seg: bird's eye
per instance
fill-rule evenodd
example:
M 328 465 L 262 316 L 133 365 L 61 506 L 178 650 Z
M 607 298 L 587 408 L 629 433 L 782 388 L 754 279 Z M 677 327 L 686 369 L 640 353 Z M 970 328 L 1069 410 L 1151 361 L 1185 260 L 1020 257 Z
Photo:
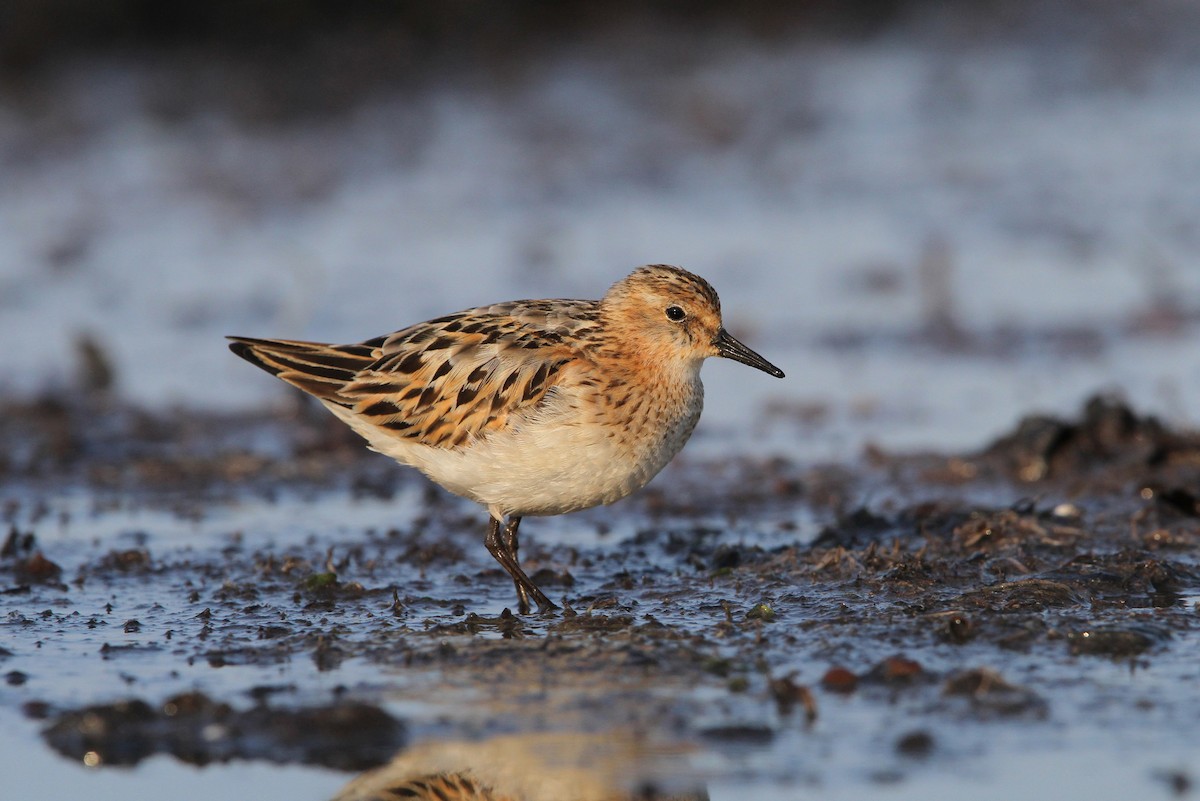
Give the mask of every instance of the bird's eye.
M 686 312 L 680 307 L 676 305 L 671 305 L 666 308 L 665 313 L 668 319 L 675 322 L 682 321 L 686 316 Z

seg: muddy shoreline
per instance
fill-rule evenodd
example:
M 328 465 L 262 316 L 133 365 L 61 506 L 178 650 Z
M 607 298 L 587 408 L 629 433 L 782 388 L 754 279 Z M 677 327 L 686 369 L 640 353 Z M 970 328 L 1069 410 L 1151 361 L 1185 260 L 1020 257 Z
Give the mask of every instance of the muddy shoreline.
M 1169 429 L 1112 398 L 1097 397 L 1070 420 L 1028 416 L 1004 436 L 972 453 L 899 455 L 873 449 L 843 465 L 800 465 L 785 459 L 680 460 L 646 491 L 618 506 L 579 514 L 566 530 L 593 529 L 583 543 L 553 533 L 559 517 L 530 525 L 526 557 L 536 580 L 564 609 L 548 616 L 513 616 L 510 583 L 482 547 L 482 515 L 366 449 L 337 425 L 303 407 L 267 415 L 153 413 L 115 403 L 77 408 L 48 399 L 6 403 L 0 421 L 5 448 L 0 472 L 7 537 L 0 555 L 0 600 L 6 633 L 0 660 L 9 702 L 40 724 L 46 744 L 67 758 L 95 765 L 131 765 L 159 752 L 198 765 L 237 759 L 324 765 L 351 772 L 382 764 L 393 751 L 434 738 L 479 738 L 550 731 L 629 731 L 736 755 L 821 727 L 825 711 L 850 696 L 869 709 L 901 705 L 911 713 L 881 747 L 880 783 L 938 752 L 953 752 L 958 733 L 986 725 L 1088 727 L 1118 709 L 1157 728 L 1200 711 L 1192 695 L 1166 685 L 1122 694 L 1096 684 L 1091 659 L 1139 672 L 1194 663 L 1200 520 L 1200 434 Z M 141 510 L 183 522 L 202 532 L 189 542 L 137 525 L 113 537 L 87 536 L 95 522 Z M 395 527 L 381 510 L 331 528 L 302 517 L 330 499 L 337 509 L 396 504 L 410 510 Z M 225 525 L 222 514 L 250 505 L 291 523 L 293 537 Z M 62 682 L 71 658 L 101 664 L 102 681 Z M 270 683 L 271 671 L 302 662 L 319 679 Z M 1102 713 L 1079 699 L 1104 697 Z

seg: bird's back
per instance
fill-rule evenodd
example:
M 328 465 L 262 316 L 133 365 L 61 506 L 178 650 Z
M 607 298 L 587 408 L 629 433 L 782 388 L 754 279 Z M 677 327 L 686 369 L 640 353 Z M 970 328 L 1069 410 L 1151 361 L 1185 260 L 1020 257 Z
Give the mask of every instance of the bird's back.
M 537 300 L 497 304 L 448 315 L 360 343 L 341 345 L 299 341 L 232 337 L 231 349 L 241 357 L 333 407 L 340 407 L 383 435 L 430 447 L 461 447 L 476 438 L 508 427 L 517 415 L 537 405 L 553 385 L 563 366 L 578 356 L 578 344 L 585 341 L 585 332 L 598 326 L 596 301 Z

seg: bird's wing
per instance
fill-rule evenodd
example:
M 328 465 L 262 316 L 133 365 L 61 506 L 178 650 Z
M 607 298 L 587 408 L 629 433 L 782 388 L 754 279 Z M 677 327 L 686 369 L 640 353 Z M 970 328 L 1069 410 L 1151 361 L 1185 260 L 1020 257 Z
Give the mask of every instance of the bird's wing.
M 230 337 L 230 349 L 236 354 L 266 371 L 320 399 L 342 404 L 338 394 L 341 389 L 375 361 L 376 348 L 367 343 L 351 345 L 334 345 L 314 342 L 240 337 Z
M 435 447 L 456 448 L 492 431 L 503 430 L 519 415 L 536 407 L 560 379 L 563 367 L 579 357 L 578 340 L 597 324 L 595 301 L 523 301 L 473 309 L 426 322 L 356 345 L 343 345 L 237 338 L 231 347 L 241 356 L 316 397 L 352 410 L 364 421 L 391 435 Z

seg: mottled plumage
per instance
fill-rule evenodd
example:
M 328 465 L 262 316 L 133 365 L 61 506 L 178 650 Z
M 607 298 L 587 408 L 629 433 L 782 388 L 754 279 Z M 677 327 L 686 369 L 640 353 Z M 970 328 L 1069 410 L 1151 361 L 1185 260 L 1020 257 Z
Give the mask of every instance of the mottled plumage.
M 394 784 L 372 789 L 368 794 L 355 794 L 353 801 L 527 801 L 530 796 L 522 795 L 518 796 L 498 793 L 489 786 L 463 773 L 450 773 L 424 776 Z M 707 793 L 699 792 L 666 796 L 650 788 L 645 791 L 633 793 L 615 790 L 602 796 L 571 796 L 589 801 L 708 801 Z
M 708 793 L 695 781 L 686 780 L 687 748 L 659 743 L 619 730 L 590 734 L 558 730 L 551 732 L 503 736 L 481 741 L 425 741 L 404 749 L 388 763 L 356 777 L 335 796 L 336 801 L 708 801 Z
M 782 378 L 783 373 L 729 335 L 722 326 L 719 299 L 707 281 L 675 266 L 655 265 L 640 268 L 613 286 L 602 300 L 524 300 L 471 309 L 405 328 L 392 334 L 351 345 L 231 337 L 233 352 L 320 400 L 380 452 L 419 469 L 444 488 L 485 505 L 492 519 L 486 545 L 514 579 L 523 613 L 532 594 L 541 611 L 554 607 L 519 568 L 517 530 L 522 516 L 558 514 L 616 501 L 646 484 L 684 446 L 700 415 L 703 393 L 698 372 L 704 357 L 730 357 Z
M 461 773 L 454 774 L 439 774 L 414 778 L 397 784 L 378 788 L 368 801 L 515 801 L 511 797 L 494 794 L 490 788 Z

